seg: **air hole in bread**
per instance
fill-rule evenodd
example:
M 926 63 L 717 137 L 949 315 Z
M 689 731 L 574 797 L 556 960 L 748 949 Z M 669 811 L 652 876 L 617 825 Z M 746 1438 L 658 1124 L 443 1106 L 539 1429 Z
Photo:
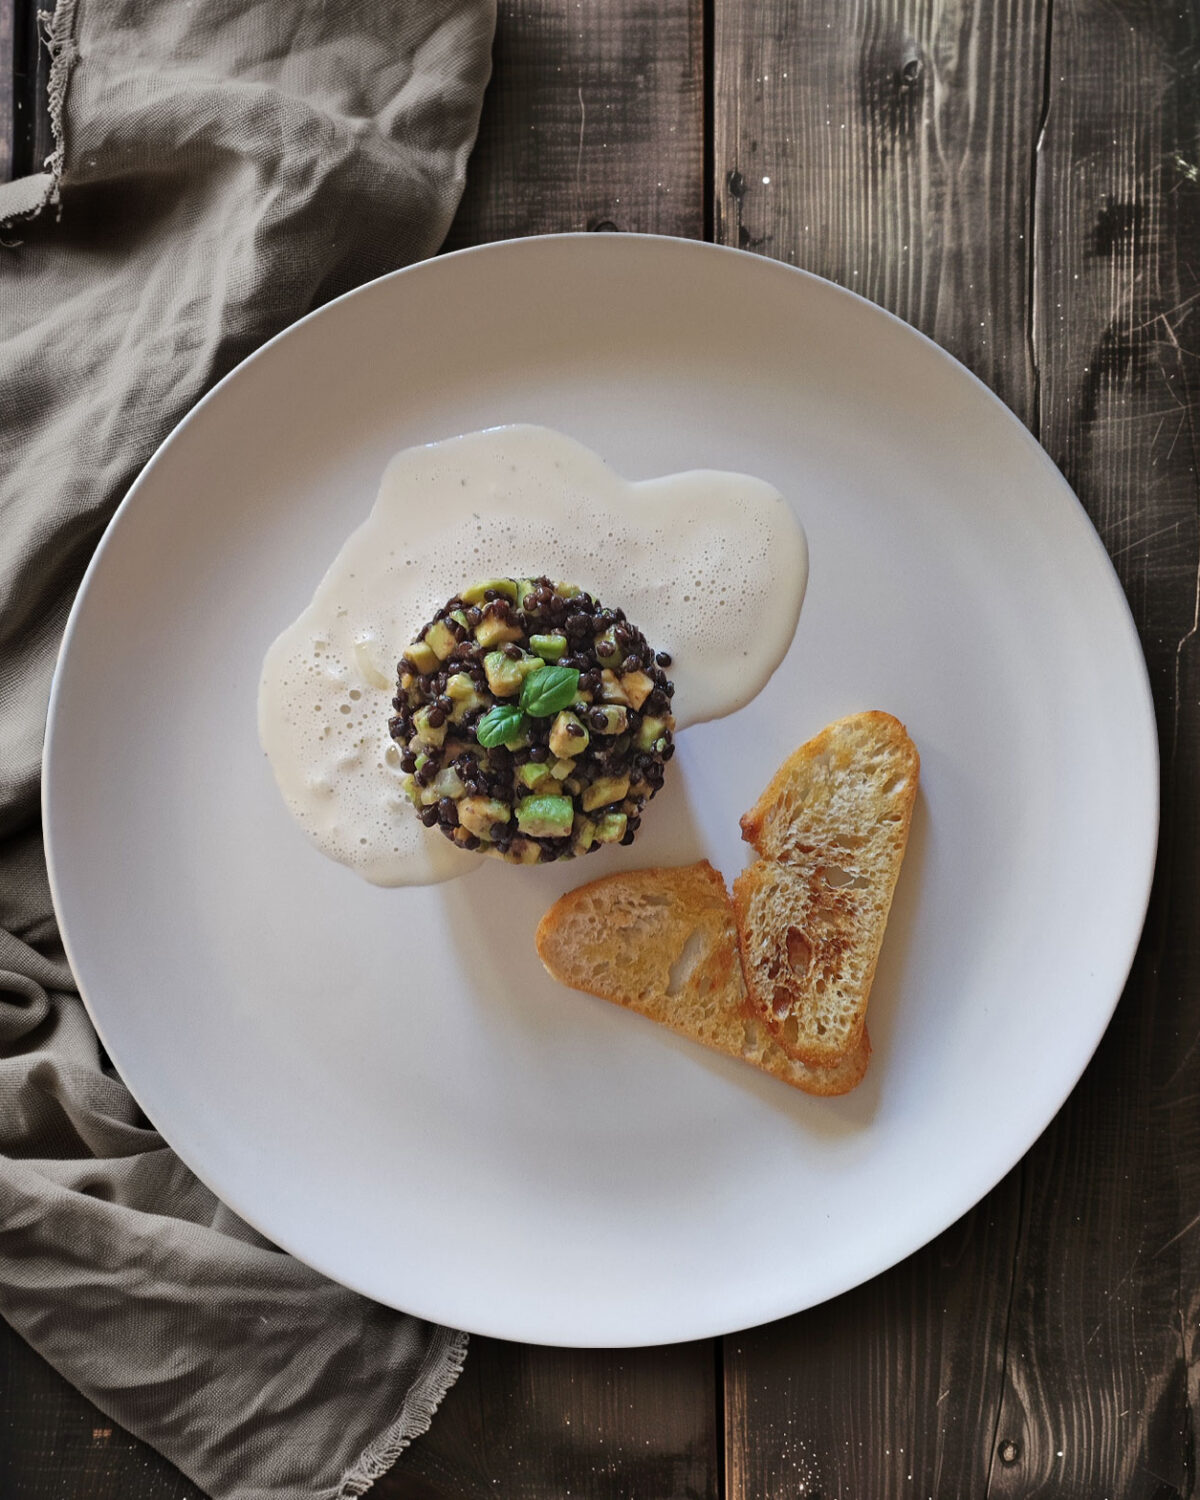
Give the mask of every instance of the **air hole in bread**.
M 903 790 L 907 784 L 907 778 L 897 773 L 892 775 L 882 787 L 880 792 L 885 796 L 890 796 Z
M 689 934 L 679 954 L 670 967 L 666 991 L 668 997 L 675 997 L 688 982 L 701 956 L 704 946 L 704 940 L 700 930 L 694 928 Z
M 860 876 L 855 876 L 841 867 L 830 865 L 822 867 L 820 872 L 826 883 L 834 888 L 865 889 L 868 885 L 867 878 Z
M 786 948 L 788 965 L 798 977 L 803 977 L 811 964 L 813 956 L 813 948 L 807 937 L 796 926 L 790 926 L 786 934 Z
M 815 945 L 820 945 L 828 940 L 838 932 L 839 926 L 837 917 L 833 912 L 816 909 L 809 912 L 806 919 L 811 940 Z
M 776 1019 L 782 1019 L 788 1015 L 791 1007 L 791 994 L 783 985 L 775 987 L 772 996 L 772 1011 Z
M 786 1047 L 793 1048 L 799 1043 L 799 1025 L 796 1017 L 789 1017 L 782 1028 L 782 1038 Z
M 845 832 L 830 836 L 829 843 L 832 848 L 849 851 L 856 850 L 862 847 L 865 841 L 865 836 Z
M 672 898 L 670 894 L 658 892 L 649 892 L 642 895 L 641 900 L 643 906 L 666 908 L 672 904 Z

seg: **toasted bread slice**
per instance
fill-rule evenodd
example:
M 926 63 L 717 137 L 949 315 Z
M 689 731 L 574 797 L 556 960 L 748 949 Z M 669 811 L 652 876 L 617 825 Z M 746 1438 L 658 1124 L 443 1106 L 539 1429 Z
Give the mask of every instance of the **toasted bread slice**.
M 840 1067 L 859 1045 L 881 945 L 907 841 L 919 776 L 919 757 L 902 724 L 887 713 L 867 712 L 834 722 L 785 761 L 753 809 L 740 820 L 744 837 L 762 855 L 734 882 L 733 899 L 745 978 L 752 1002 L 765 1017 L 767 1028 L 787 1052 L 812 1067 Z
M 564 984 L 621 1005 L 710 1048 L 755 1065 L 792 1086 L 814 1094 L 835 1095 L 853 1088 L 865 1073 L 871 1049 L 865 1029 L 835 1066 L 813 1068 L 787 1054 L 750 1008 L 740 962 L 732 907 L 721 876 L 706 860 L 687 867 L 643 870 L 609 876 L 566 893 L 544 916 L 535 935 L 538 953 L 550 974 Z

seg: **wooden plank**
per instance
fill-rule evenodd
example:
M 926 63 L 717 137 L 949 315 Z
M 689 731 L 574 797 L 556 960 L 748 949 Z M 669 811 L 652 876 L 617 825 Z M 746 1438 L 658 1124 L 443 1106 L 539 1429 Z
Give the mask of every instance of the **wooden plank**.
M 446 248 L 523 235 L 591 229 L 701 236 L 704 228 L 702 7 L 698 0 L 612 0 L 604 5 L 568 6 L 557 0 L 501 0 L 493 72 L 466 192 Z M 718 1434 L 713 1345 L 704 1343 L 635 1351 L 562 1351 L 474 1338 L 465 1371 L 427 1434 L 375 1488 L 383 1500 L 462 1500 L 503 1493 L 507 1500 L 557 1500 L 564 1495 L 671 1500 L 719 1494 Z
M 494 66 L 464 199 L 446 245 L 450 248 L 532 234 L 601 229 L 700 237 L 704 229 L 702 0 L 607 0 L 601 5 L 570 5 L 561 0 L 500 0 Z
M 711 1342 L 622 1351 L 557 1350 L 474 1338 L 463 1376 L 445 1400 L 429 1434 L 402 1455 L 395 1467 L 372 1491 L 381 1500 L 513 1500 L 558 1500 L 571 1494 L 601 1500 L 715 1500 L 719 1493 L 714 1349 Z
M 14 14 L 16 0 L 0 0 L 0 183 L 12 180 L 15 115 L 15 93 Z
M 1200 987 L 1195 912 L 1200 847 L 1200 650 L 1195 418 L 1200 349 L 1200 287 L 1187 247 L 1199 244 L 1195 22 L 1175 11 L 1075 4 L 1025 7 L 850 6 L 841 36 L 831 7 L 807 7 L 738 34 L 737 16 L 718 11 L 718 224 L 724 239 L 807 266 L 882 301 L 954 351 L 988 380 L 1038 431 L 1077 487 L 1114 556 L 1147 646 L 1164 742 L 1166 834 L 1147 934 L 1123 1005 L 1081 1088 L 1023 1165 L 968 1220 L 958 1257 L 951 1237 L 831 1307 L 727 1343 L 728 1494 L 1165 1496 L 1192 1493 L 1200 1284 Z M 933 90 L 921 106 L 903 93 L 906 68 Z M 879 59 L 910 54 L 882 83 Z
M 1200 412 L 1200 210 L 1196 18 L 1177 8 L 1058 0 L 1054 8 L 1043 145 L 1037 163 L 1034 353 L 1040 378 L 1041 436 L 1088 508 L 1114 559 L 1141 632 L 1155 692 L 1162 750 L 1163 833 L 1156 886 L 1138 961 L 1115 1019 L 1084 1081 L 1029 1161 L 1030 1227 L 1020 1257 L 999 1434 L 1003 1450 L 990 1487 L 996 1496 L 1103 1493 L 1147 1500 L 1194 1493 L 1200 1287 L 1200 1048 L 1200 959 L 1196 915 L 1200 884 L 1200 642 L 1196 637 L 1200 559 L 1197 417 Z
M 889 308 L 940 342 L 991 385 L 1027 421 L 1035 416 L 1036 394 L 1030 343 L 1029 189 L 1045 63 L 1046 7 L 1040 0 L 931 6 L 918 0 L 865 0 L 744 8 L 732 0 L 717 0 L 715 46 L 715 207 L 719 239 L 815 271 Z M 731 1500 L 811 1494 L 890 1496 L 982 1494 L 1001 1397 L 1011 1278 L 1022 1215 L 1023 1173 L 1018 1168 L 974 1213 L 891 1273 L 808 1314 L 725 1341 L 727 1492 Z
M 1032 413 L 1032 372 L 1028 342 L 1029 177 L 1042 85 L 1046 0 L 815 0 L 800 6 L 781 0 L 747 6 L 736 0 L 716 0 L 714 56 L 716 238 L 811 270 L 880 303 L 928 334 L 968 365 L 1027 421 Z
M 971 1497 L 983 1494 L 991 1436 L 999 1403 L 1010 1278 L 1021 1215 L 1021 1173 L 1016 1171 L 979 1206 L 933 1244 L 888 1273 L 816 1310 L 725 1340 L 726 1492 L 730 1500 L 793 1500 L 796 1496 L 913 1497 Z
M 48 100 L 50 56 L 41 38 L 38 22 L 39 0 L 0 0 L 0 32 L 6 23 L 9 29 L 9 45 L 2 54 L 5 84 L 0 87 L 0 109 L 3 105 L 4 88 L 8 88 L 8 105 L 4 115 L 8 137 L 7 166 L 1 181 L 39 172 L 53 147 Z

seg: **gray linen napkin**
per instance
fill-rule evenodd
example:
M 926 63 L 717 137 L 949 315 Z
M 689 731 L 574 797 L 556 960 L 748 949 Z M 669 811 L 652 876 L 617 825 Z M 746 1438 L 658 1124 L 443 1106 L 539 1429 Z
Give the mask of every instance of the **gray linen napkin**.
M 186 408 L 239 359 L 318 301 L 438 249 L 459 198 L 489 69 L 495 0 L 172 0 L 62 0 L 49 23 L 52 113 L 61 133 L 46 174 L 0 190 L 0 512 L 0 1312 L 102 1410 L 156 1447 L 218 1500 L 278 1500 L 359 1494 L 426 1425 L 464 1358 L 463 1336 L 384 1309 L 335 1285 L 270 1246 L 218 1202 L 168 1151 L 104 1060 L 66 966 L 54 924 L 37 824 L 39 760 L 51 671 L 70 600 L 103 526 L 137 470 Z

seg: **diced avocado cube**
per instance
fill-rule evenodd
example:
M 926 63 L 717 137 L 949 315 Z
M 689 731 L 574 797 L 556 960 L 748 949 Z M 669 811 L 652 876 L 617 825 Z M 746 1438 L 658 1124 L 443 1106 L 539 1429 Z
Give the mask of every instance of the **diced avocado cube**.
M 627 815 L 623 813 L 608 813 L 597 820 L 595 830 L 595 842 L 600 843 L 618 842 L 625 836 L 627 825 Z
M 460 597 L 465 605 L 483 604 L 487 592 L 494 591 L 508 598 L 515 603 L 518 599 L 518 583 L 514 580 L 505 578 L 483 580 L 472 585 L 462 592 Z
M 486 706 L 487 699 L 476 690 L 473 680 L 467 673 L 454 673 L 446 684 L 446 693 L 452 700 L 454 705 L 450 717 L 451 724 L 460 724 L 470 712 Z
M 642 751 L 648 751 L 652 750 L 656 742 L 663 734 L 666 728 L 665 720 L 659 717 L 647 716 L 643 720 L 638 729 L 635 739 L 635 746 Z
M 509 853 L 510 860 L 520 864 L 529 865 L 537 864 L 541 857 L 541 847 L 530 839 L 517 837 L 510 842 Z
M 453 627 L 444 620 L 435 622 L 425 634 L 424 641 L 433 651 L 439 660 L 443 660 L 451 655 L 457 644 L 457 638 Z
M 517 664 L 524 678 L 543 669 L 547 664 L 542 658 L 536 655 L 524 653 Z
M 518 827 L 521 832 L 532 837 L 564 837 L 571 833 L 574 811 L 571 799 L 565 796 L 536 795 L 522 799 L 517 803 L 516 814 Z
M 631 706 L 636 710 L 640 710 L 643 704 L 654 688 L 654 681 L 643 671 L 635 671 L 622 674 L 620 678 L 620 684 Z
M 563 599 L 569 599 L 578 597 L 582 592 L 581 588 L 576 584 L 559 582 L 555 586 L 555 590 Z
M 618 735 L 624 733 L 628 724 L 628 711 L 624 706 L 608 705 L 599 709 L 594 709 L 592 713 L 603 715 L 603 724 L 592 721 L 596 732 L 607 735 Z
M 516 778 L 520 784 L 530 791 L 535 790 L 552 777 L 549 765 L 543 762 L 528 761 L 517 769 Z
M 419 739 L 422 743 L 432 746 L 440 746 L 445 739 L 447 728 L 445 720 L 438 726 L 430 725 L 429 718 L 432 709 L 427 705 L 417 711 L 413 718 L 414 728 Z
M 460 609 L 452 611 L 449 618 L 455 621 L 466 630 L 469 630 L 469 622 L 466 613 Z
M 532 673 L 543 669 L 546 664 L 540 657 L 523 653 L 515 659 L 510 659 L 501 651 L 492 651 L 484 659 L 484 667 L 492 693 L 497 697 L 510 696 L 518 692 L 525 679 Z
M 612 669 L 604 668 L 601 674 L 601 699 L 605 702 L 628 706 L 629 699 L 622 685 L 621 680 Z
M 570 777 L 575 768 L 576 764 L 574 760 L 563 758 L 555 760 L 550 766 L 551 777 L 561 782 Z
M 431 645 L 423 639 L 414 643 L 407 648 L 404 654 L 405 659 L 410 662 L 418 673 L 425 674 L 435 671 L 439 663 L 439 658 Z
M 414 739 L 410 744 L 410 748 L 413 752 L 415 756 L 415 771 L 420 771 L 430 764 L 430 758 L 424 751 L 416 748 L 419 744 L 418 740 Z
M 401 786 L 405 794 L 414 805 L 420 806 L 420 789 L 417 785 L 414 778 L 411 774 L 404 774 L 401 779 Z
M 590 738 L 587 731 L 574 713 L 564 710 L 557 714 L 552 724 L 548 739 L 549 750 L 557 757 L 566 758 L 579 755 L 588 746 Z
M 475 629 L 475 637 L 479 645 L 487 649 L 511 642 L 520 640 L 523 633 L 519 625 L 508 621 L 498 616 L 490 615 L 483 619 Z
M 511 696 L 519 692 L 525 676 L 520 670 L 517 662 L 509 660 L 502 651 L 497 650 L 487 653 L 483 663 L 490 691 L 497 697 Z
M 557 662 L 567 651 L 567 641 L 564 635 L 556 634 L 535 634 L 530 637 L 530 648 L 539 657 L 548 662 Z
M 596 824 L 589 818 L 579 815 L 574 819 L 573 830 L 573 847 L 580 853 L 586 852 L 593 844 L 595 838 Z
M 583 811 L 588 812 L 622 801 L 629 792 L 629 776 L 617 777 L 600 777 L 584 790 L 581 799 Z
M 482 840 L 491 841 L 494 825 L 507 825 L 511 818 L 511 809 L 502 801 L 481 796 L 462 797 L 457 806 L 459 825 Z
M 451 765 L 438 773 L 431 784 L 431 789 L 434 794 L 433 800 L 437 801 L 445 797 L 456 799 L 463 797 L 466 789 L 458 773 Z
M 477 692 L 473 692 L 471 697 L 455 703 L 451 713 L 450 720 L 451 724 L 457 726 L 462 724 L 469 714 L 487 706 L 487 699 Z

